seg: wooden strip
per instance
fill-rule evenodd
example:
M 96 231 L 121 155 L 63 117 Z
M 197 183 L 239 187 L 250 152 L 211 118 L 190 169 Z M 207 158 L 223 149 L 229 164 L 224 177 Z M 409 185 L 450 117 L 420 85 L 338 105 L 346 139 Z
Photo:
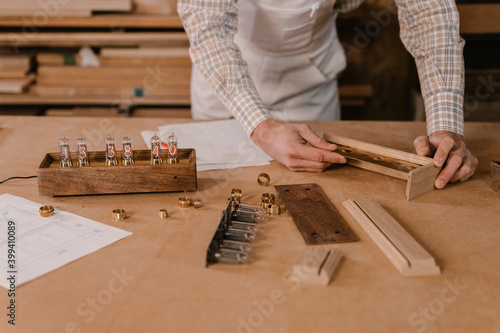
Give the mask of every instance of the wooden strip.
M 434 259 L 407 231 L 403 229 L 399 223 L 372 198 L 346 200 L 343 205 L 386 256 L 401 274 L 405 276 L 414 276 L 433 275 L 440 274 L 440 268 L 436 264 Z
M 299 184 L 297 185 L 278 185 L 274 186 L 280 198 L 296 225 L 307 245 L 346 242 L 353 242 L 359 240 L 358 238 L 322 190 L 317 184 Z
M 315 246 L 313 247 L 307 247 L 302 254 L 300 258 L 293 268 L 289 280 L 302 283 L 320 284 L 325 286 L 329 284 L 342 257 L 341 253 L 332 249 L 327 249 L 321 246 Z
M 62 5 L 54 6 L 54 13 L 56 17 L 60 11 L 65 11 L 119 11 L 130 11 L 132 8 L 132 4 L 130 0 L 72 0 Z M 47 12 L 47 9 L 43 7 L 40 1 L 24 0 L 17 0 L 15 1 L 0 1 L 0 10 L 5 14 L 11 11 L 21 11 L 25 10 L 30 11 L 38 11 L 39 14 Z
M 98 56 L 98 59 L 102 67 L 126 67 L 154 65 L 169 66 L 191 66 L 191 61 L 189 56 L 173 57 L 162 56 L 158 57 L 139 57 L 135 56 L 131 57 L 123 57 L 119 56 L 115 57 L 108 57 Z M 56 53 L 47 53 L 39 52 L 36 57 L 38 64 L 42 66 L 66 66 L 65 59 L 66 54 Z M 74 58 L 77 66 L 81 66 L 82 63 L 81 58 L 78 54 L 70 54 L 70 56 Z
M 102 48 L 100 54 L 101 57 L 180 57 L 189 58 L 189 47 L 178 47 L 176 48 Z
M 20 94 L 24 91 L 26 87 L 32 83 L 34 81 L 35 77 L 32 73 L 30 76 L 29 74 L 26 78 L 20 79 L 1 79 L 0 82 L 0 93 L 7 93 Z M 5 100 L 6 96 L 2 96 L 1 100 Z
M 127 106 L 146 105 L 169 106 L 190 106 L 190 99 L 188 98 L 177 97 L 173 98 L 147 97 L 140 97 L 140 98 L 125 96 L 124 98 L 108 97 L 50 97 L 40 96 L 24 93 L 22 94 L 2 95 L 0 99 L 0 105 L 71 105 L 75 104 L 82 105 L 120 105 Z
M 500 188 L 500 162 L 496 161 L 490 161 L 490 188 L 494 190 L 494 191 L 498 191 Z
M 118 87 L 114 86 L 104 87 L 95 87 L 59 86 L 46 86 L 38 84 L 31 87 L 30 92 L 33 94 L 40 96 L 63 97 L 120 97 L 124 96 L 147 97 L 180 98 L 184 98 L 189 99 L 190 95 L 190 90 L 188 86 L 184 87 L 171 87 L 159 86 L 153 89 L 148 89 L 141 87 Z
M 22 79 L 26 77 L 27 73 L 27 71 L 25 70 L 4 70 L 0 71 L 0 79 Z
M 81 45 L 98 46 L 126 46 L 149 45 L 159 45 L 163 46 L 170 45 L 190 45 L 187 36 L 184 32 L 126 32 L 122 33 L 104 32 L 76 32 L 58 33 L 40 32 L 33 34 L 28 38 L 22 33 L 11 32 L 9 33 L 0 33 L 0 46 L 72 46 L 76 47 Z
M 32 55 L 24 55 L 4 54 L 0 54 L 0 71 L 21 70 L 25 71 L 25 73 L 30 69 L 31 65 L 31 61 Z
M 124 13 L 119 15 L 107 14 L 94 14 L 90 17 L 90 12 L 87 12 L 87 17 L 63 17 L 60 15 L 57 17 L 46 17 L 46 23 L 44 20 L 44 27 L 67 27 L 90 28 L 105 27 L 112 28 L 116 27 L 131 28 L 151 28 L 160 29 L 183 28 L 182 22 L 176 13 L 168 15 L 140 15 L 132 13 Z M 22 18 L 18 17 L 7 17 L 0 20 L 0 27 L 15 27 L 24 26 L 27 22 L 34 21 L 33 13 L 23 12 Z
M 389 157 L 421 165 L 425 165 L 432 161 L 430 158 L 390 148 L 368 143 L 336 135 L 325 133 L 324 138 L 328 141 L 338 144 L 351 147 Z
M 6 11 L 2 10 L 0 13 L 0 17 L 4 20 L 4 18 L 21 18 L 19 17 L 25 18 L 30 16 L 34 18 L 44 13 L 44 11 L 40 9 L 21 9 L 17 10 L 12 10 Z M 71 18 L 76 17 L 82 18 L 83 17 L 87 18 L 92 16 L 92 12 L 88 10 L 59 10 L 57 13 L 57 17 Z

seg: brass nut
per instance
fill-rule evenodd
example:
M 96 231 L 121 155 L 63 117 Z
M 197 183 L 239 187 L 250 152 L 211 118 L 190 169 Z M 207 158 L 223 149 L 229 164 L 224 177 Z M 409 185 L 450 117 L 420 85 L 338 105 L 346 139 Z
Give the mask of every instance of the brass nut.
M 280 214 L 281 210 L 280 206 L 275 204 L 271 205 L 269 205 L 267 209 L 267 213 L 272 216 L 276 216 Z
M 166 219 L 168 216 L 167 210 L 165 209 L 160 209 L 159 212 L 158 216 L 163 219 Z
M 190 208 L 188 207 L 192 206 L 192 200 L 188 197 L 180 197 L 178 201 L 178 206 L 181 208 Z
M 257 179 L 258 184 L 262 186 L 267 186 L 270 182 L 270 176 L 266 173 L 260 173 Z
M 44 206 L 40 207 L 39 212 L 41 217 L 49 217 L 54 215 L 54 208 L 52 206 L 48 205 L 49 206 Z
M 202 205 L 202 204 L 201 200 L 197 199 L 196 198 L 193 202 L 193 206 L 196 208 L 200 208 Z
M 127 217 L 125 210 L 121 209 L 114 209 L 112 213 L 112 218 L 116 221 L 122 221 L 126 219 Z

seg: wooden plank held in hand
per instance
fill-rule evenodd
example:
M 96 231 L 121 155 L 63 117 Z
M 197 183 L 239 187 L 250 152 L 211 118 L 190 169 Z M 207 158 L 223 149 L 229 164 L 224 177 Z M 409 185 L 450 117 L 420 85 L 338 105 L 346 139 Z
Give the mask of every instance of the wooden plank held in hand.
M 358 241 L 359 239 L 322 190 L 317 184 L 299 184 L 297 185 L 278 185 L 274 186 L 281 200 L 294 221 L 306 244 L 311 245 L 331 243 L 350 242 Z
M 402 151 L 372 144 L 336 135 L 326 134 L 325 132 L 324 138 L 328 141 L 337 145 L 338 149 L 335 151 L 346 158 L 347 164 L 407 181 L 406 196 L 409 201 L 430 192 L 434 189 L 434 183 L 436 178 L 441 170 L 441 168 L 434 165 L 433 159 Z
M 419 276 L 440 274 L 440 268 L 436 264 L 434 258 L 405 230 L 401 226 L 397 221 L 372 198 L 362 198 L 344 201 L 343 205 L 389 260 L 403 276 Z
M 296 264 L 295 264 L 289 277 L 290 282 L 291 281 L 302 283 L 320 284 L 325 286 L 329 284 L 342 257 L 341 253 L 332 249 L 331 250 L 321 246 L 315 246 L 313 247 L 307 247 Z

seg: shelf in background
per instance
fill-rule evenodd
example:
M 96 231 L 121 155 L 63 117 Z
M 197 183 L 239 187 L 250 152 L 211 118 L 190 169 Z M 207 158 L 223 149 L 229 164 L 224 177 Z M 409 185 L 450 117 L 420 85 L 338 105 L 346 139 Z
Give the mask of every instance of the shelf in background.
M 125 13 L 123 14 L 94 14 L 90 17 L 47 17 L 43 24 L 36 24 L 37 21 L 28 15 L 24 17 L 2 17 L 0 20 L 0 27 L 23 27 L 27 25 L 31 25 L 40 28 L 120 28 L 177 29 L 183 29 L 182 23 L 177 14 L 152 15 L 148 14 Z

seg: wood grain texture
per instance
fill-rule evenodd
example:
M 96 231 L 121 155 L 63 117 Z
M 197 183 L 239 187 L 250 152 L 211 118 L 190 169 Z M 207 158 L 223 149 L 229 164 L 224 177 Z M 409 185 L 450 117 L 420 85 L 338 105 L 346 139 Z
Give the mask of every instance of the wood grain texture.
M 410 201 L 430 192 L 432 192 L 435 188 L 434 183 L 442 168 L 435 166 L 433 162 L 427 164 L 415 169 L 410 171 L 408 175 L 408 179 L 407 183 L 406 194 L 407 200 Z
M 278 185 L 274 186 L 280 198 L 293 220 L 307 245 L 348 242 L 353 242 L 359 240 L 357 236 L 321 189 L 318 184 L 299 184 L 297 185 Z
M 434 258 L 407 232 L 401 226 L 397 221 L 372 198 L 362 198 L 344 201 L 343 205 L 364 230 L 401 274 L 405 276 L 412 276 L 433 275 L 440 274 L 440 269 L 436 264 Z
M 50 153 L 45 156 L 37 171 L 39 194 L 43 196 L 59 196 L 105 194 L 138 193 L 183 191 L 194 191 L 197 187 L 196 158 L 195 149 L 179 149 L 179 164 L 172 164 L 150 165 L 150 150 L 134 150 L 135 165 L 129 166 L 105 166 L 105 152 L 88 152 L 90 167 L 81 167 L 59 168 L 59 153 Z M 72 153 L 73 165 L 76 164 L 76 153 Z M 121 161 L 122 153 L 117 151 L 118 160 Z
M 500 188 L 500 162 L 496 161 L 490 161 L 490 188 L 494 190 L 494 191 L 498 191 Z
M 322 246 L 310 246 L 305 249 L 297 263 L 293 267 L 292 272 L 288 279 L 295 282 L 317 284 L 327 286 L 331 281 L 336 269 L 342 258 L 342 254 L 338 251 L 332 249 L 328 249 Z
M 500 4 L 492 4 L 481 3 L 477 4 L 462 4 L 456 5 L 460 14 L 460 32 L 464 34 L 479 34 L 500 33 Z

